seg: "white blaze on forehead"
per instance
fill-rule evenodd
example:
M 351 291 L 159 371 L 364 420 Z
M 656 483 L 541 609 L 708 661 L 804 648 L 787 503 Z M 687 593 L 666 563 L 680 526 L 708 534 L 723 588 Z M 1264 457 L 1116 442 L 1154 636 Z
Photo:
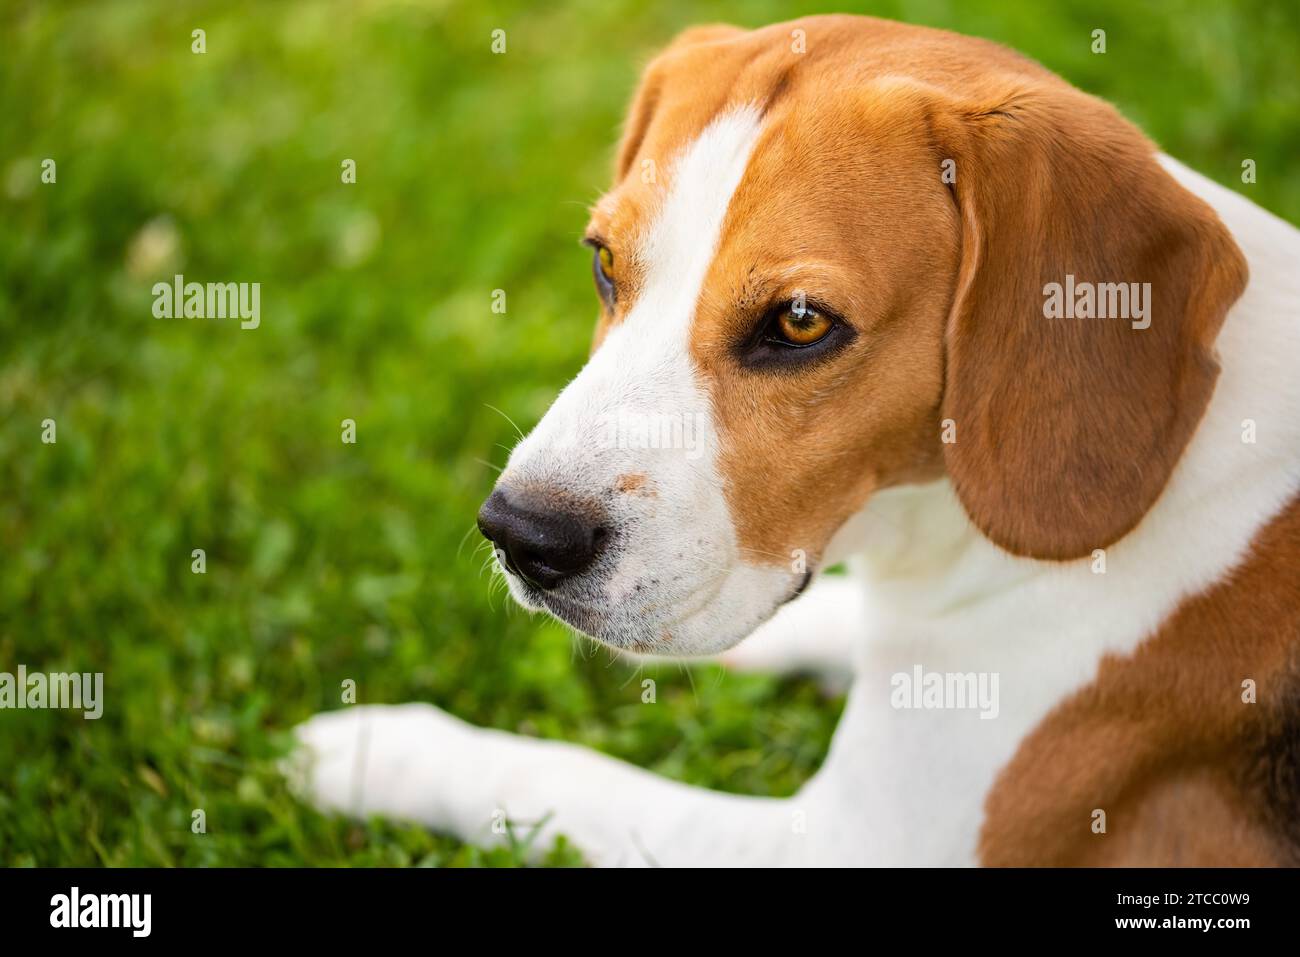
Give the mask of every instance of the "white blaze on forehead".
M 676 160 L 671 167 L 669 189 L 639 254 L 647 272 L 641 298 L 634 306 L 625 324 L 640 320 L 660 323 L 685 339 L 706 274 L 715 256 L 730 201 L 744 174 L 762 126 L 758 109 L 751 105 L 734 109 L 713 120 Z
M 590 445 L 594 433 L 606 431 L 611 417 L 619 414 L 680 416 L 685 424 L 711 418 L 708 394 L 698 385 L 689 352 L 690 331 L 700 293 L 720 240 L 723 224 L 733 195 L 744 174 L 762 126 L 758 108 L 747 104 L 719 115 L 667 165 L 667 189 L 654 209 L 635 254 L 645 269 L 640 294 L 621 323 L 613 327 L 590 362 L 558 398 L 536 429 L 514 451 L 510 465 L 523 464 L 535 449 Z M 705 423 L 703 442 L 712 434 L 711 423 Z

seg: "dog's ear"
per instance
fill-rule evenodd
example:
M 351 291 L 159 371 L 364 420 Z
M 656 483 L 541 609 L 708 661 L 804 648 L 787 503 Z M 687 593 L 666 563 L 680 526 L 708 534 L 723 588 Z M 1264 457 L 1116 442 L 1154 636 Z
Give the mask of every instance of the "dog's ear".
M 626 176 L 644 141 L 652 120 L 662 101 L 665 86 L 671 75 L 690 72 L 684 55 L 699 54 L 706 45 L 732 39 L 745 33 L 741 28 L 724 24 L 694 26 L 681 32 L 646 66 L 628 112 L 623 133 L 616 155 L 615 171 L 617 182 Z
M 961 263 L 946 333 L 946 383 L 941 415 L 950 422 L 943 454 L 957 494 L 976 526 L 991 540 L 1014 554 L 1060 560 L 1082 557 L 1119 539 L 1138 523 L 1160 494 L 1207 406 L 1219 370 L 1213 344 L 1226 312 L 1244 289 L 1248 270 L 1242 255 L 1216 214 L 1160 168 L 1153 145 L 1106 104 L 1063 84 L 1020 78 L 990 82 L 978 103 L 945 102 L 929 119 L 945 177 L 955 197 L 961 224 Z M 1048 318 L 1087 312 L 1082 284 L 1093 284 L 1101 303 L 1129 318 Z

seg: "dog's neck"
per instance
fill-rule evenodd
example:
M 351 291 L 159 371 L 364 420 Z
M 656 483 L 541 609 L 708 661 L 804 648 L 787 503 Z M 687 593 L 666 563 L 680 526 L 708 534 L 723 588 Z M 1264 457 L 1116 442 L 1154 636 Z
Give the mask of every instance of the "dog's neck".
M 875 599 L 910 617 L 938 617 L 956 608 L 1008 589 L 1043 570 L 1034 564 L 1016 560 L 986 540 L 970 522 L 947 478 L 921 485 L 900 486 L 876 494 L 865 509 L 850 520 L 833 539 L 827 550 L 827 562 L 848 561 L 854 573 L 870 582 Z
M 1133 531 L 1098 554 L 1067 562 L 1046 562 L 1012 556 L 991 543 L 972 525 L 948 480 L 881 491 L 831 540 L 826 563 L 847 559 L 870 586 L 875 600 L 894 614 L 911 618 L 947 617 L 963 607 L 992 613 L 1002 596 L 1014 592 L 1022 607 L 1031 595 L 1041 599 L 1045 618 L 1051 603 L 1081 609 L 1094 600 L 1117 606 L 1135 619 L 1154 625 L 1179 599 L 1208 587 L 1241 559 L 1257 531 L 1284 508 L 1300 484 L 1300 379 L 1293 366 L 1300 346 L 1300 285 L 1293 264 L 1300 251 L 1300 233 L 1261 209 L 1173 161 L 1162 159 L 1171 176 L 1215 207 L 1248 258 L 1252 274 L 1250 286 L 1228 316 L 1218 342 L 1222 371 L 1206 414 L 1161 497 Z M 1129 587 L 1104 589 L 1118 578 Z

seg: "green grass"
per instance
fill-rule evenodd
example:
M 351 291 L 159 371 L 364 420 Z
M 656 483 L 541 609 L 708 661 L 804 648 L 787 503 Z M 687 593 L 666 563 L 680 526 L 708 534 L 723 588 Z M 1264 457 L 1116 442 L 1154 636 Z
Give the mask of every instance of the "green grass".
M 839 708 L 809 684 L 663 664 L 641 674 L 491 595 L 471 523 L 515 432 L 493 405 L 527 428 L 584 360 L 596 306 L 579 237 L 588 204 L 606 184 L 617 126 L 642 62 L 680 27 L 711 19 L 754 25 L 814 11 L 813 3 L 449 3 L 7 3 L 0 10 L 0 552 L 0 670 L 104 671 L 106 704 L 99 722 L 58 711 L 0 711 L 0 863 L 23 865 L 517 864 L 520 847 L 484 852 L 414 827 L 323 817 L 291 798 L 273 769 L 293 723 L 340 704 L 340 683 L 355 679 L 360 702 L 430 701 L 480 724 L 581 742 L 685 781 L 744 793 L 791 794 L 822 760 Z M 860 5 L 862 10 L 992 37 L 1018 47 L 1088 90 L 1112 99 L 1174 155 L 1293 221 L 1300 219 L 1299 17 L 1284 4 L 953 4 L 917 1 Z M 262 282 L 262 328 L 151 317 L 151 283 L 179 271 L 192 279 Z M 490 54 L 490 31 L 506 28 L 508 53 Z M 1092 55 L 1089 32 L 1107 29 L 1108 53 Z M 207 30 L 207 54 L 190 53 L 191 29 Z M 1257 161 L 1258 184 L 1239 182 L 1242 159 Z M 207 550 L 207 574 L 191 574 L 191 549 Z M 342 159 L 356 160 L 358 183 L 340 184 Z M 57 183 L 40 183 L 40 161 L 57 160 Z M 43 419 L 57 420 L 57 445 L 40 443 Z M 342 419 L 357 420 L 357 444 L 340 442 Z M 491 312 L 492 290 L 507 290 L 508 313 Z M 656 703 L 640 702 L 645 676 L 658 681 Z M 193 809 L 206 811 L 207 834 L 190 832 Z M 547 860 L 578 860 L 561 842 Z

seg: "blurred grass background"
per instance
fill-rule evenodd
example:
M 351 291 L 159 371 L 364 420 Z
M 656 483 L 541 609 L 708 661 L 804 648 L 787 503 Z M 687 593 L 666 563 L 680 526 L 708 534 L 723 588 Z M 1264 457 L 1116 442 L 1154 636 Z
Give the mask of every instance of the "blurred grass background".
M 340 704 L 340 682 L 355 679 L 360 702 L 432 701 L 476 723 L 582 742 L 692 783 L 749 793 L 791 794 L 822 759 L 840 706 L 809 683 L 662 665 L 641 674 L 490 595 L 471 524 L 515 433 L 495 405 L 527 430 L 585 358 L 596 309 L 586 253 L 577 246 L 587 205 L 607 184 L 613 143 L 641 64 L 681 27 L 718 19 L 753 26 L 822 10 L 814 3 L 595 0 L 550 4 L 472 2 L 4 3 L 0 15 L 0 671 L 105 671 L 105 713 L 99 722 L 58 711 L 0 711 L 0 863 L 11 865 L 513 864 L 519 848 L 485 852 L 407 825 L 325 818 L 293 800 L 273 770 L 293 723 Z M 1294 222 L 1300 219 L 1300 7 L 1292 3 L 972 3 L 898 0 L 837 6 L 1002 40 L 1120 107 L 1174 156 Z M 234 322 L 153 319 L 150 286 L 179 272 L 189 280 L 261 282 L 262 327 L 242 332 Z M 207 550 L 207 574 L 191 574 L 191 549 Z M 44 418 L 57 420 L 57 445 L 39 442 Z M 640 703 L 644 676 L 658 681 L 656 704 Z M 356 419 L 357 444 L 340 442 L 342 419 Z M 1258 183 L 1239 182 L 1244 158 L 1258 163 Z M 1089 52 L 1094 28 L 1107 30 L 1107 53 Z M 340 183 L 342 160 L 356 160 L 357 184 Z M 57 161 L 57 183 L 40 182 L 42 159 Z M 490 53 L 491 31 L 506 30 L 507 53 Z M 507 314 L 491 312 L 492 290 L 507 290 Z M 191 53 L 191 30 L 206 30 L 207 53 Z M 207 834 L 190 832 L 194 808 L 206 811 Z M 560 843 L 548 860 L 573 864 L 577 855 Z

